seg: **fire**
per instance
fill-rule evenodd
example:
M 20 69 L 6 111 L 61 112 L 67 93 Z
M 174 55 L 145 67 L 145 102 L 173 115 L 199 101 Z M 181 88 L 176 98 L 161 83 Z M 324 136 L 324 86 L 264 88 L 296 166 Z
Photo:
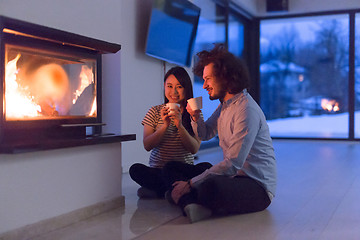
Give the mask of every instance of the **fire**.
M 336 112 L 340 110 L 339 105 L 339 103 L 337 101 L 333 100 L 329 100 L 324 98 L 324 99 L 321 100 L 321 107 L 325 110 L 329 112 Z
M 72 103 L 74 104 L 76 103 L 78 99 L 87 87 L 94 83 L 94 80 L 93 69 L 85 65 L 83 65 L 79 76 L 80 80 L 80 85 L 78 89 L 74 92 L 75 97 L 73 98 Z M 90 116 L 95 115 L 97 107 L 96 96 L 93 101 L 89 115 Z
M 21 56 L 19 53 L 15 58 L 7 63 L 5 69 L 6 79 L 5 84 L 5 100 L 6 118 L 14 118 L 33 117 L 40 116 L 41 107 L 34 102 L 33 97 L 28 95 L 28 90 L 23 88 L 18 84 L 17 79 L 18 70 L 17 67 L 17 62 Z
M 91 110 L 89 115 L 91 116 L 96 114 L 97 105 L 96 100 L 96 96 L 93 102 Z
M 74 92 L 75 97 L 71 98 L 69 77 L 63 66 L 56 63 L 47 63 L 32 69 L 31 63 L 22 64 L 21 70 L 18 64 L 20 58 L 22 59 L 22 55 L 20 52 L 16 57 L 7 63 L 5 67 L 5 97 L 4 101 L 5 115 L 6 119 L 27 119 L 33 117 L 55 117 L 71 115 L 80 115 L 84 114 L 89 116 L 96 115 L 96 97 L 89 97 L 90 91 L 87 92 L 85 90 L 94 83 L 94 78 L 93 69 L 86 65 L 82 65 L 78 76 L 80 81 L 79 88 Z M 86 93 L 84 99 L 91 98 L 87 103 L 77 101 L 81 95 Z M 26 54 L 23 58 L 26 59 Z
M 75 104 L 78 98 L 82 93 L 85 89 L 87 87 L 91 84 L 94 83 L 94 79 L 92 69 L 85 65 L 83 65 L 82 68 L 80 75 L 80 85 L 78 89 L 76 90 L 74 94 L 75 96 L 72 102 Z
M 52 104 L 61 102 L 64 98 L 67 91 L 69 87 L 69 82 L 68 77 L 66 72 L 61 65 L 53 63 L 45 64 L 40 67 L 32 74 L 29 77 L 31 83 L 29 84 L 33 94 L 34 94 L 39 101 L 44 101 L 51 102 Z

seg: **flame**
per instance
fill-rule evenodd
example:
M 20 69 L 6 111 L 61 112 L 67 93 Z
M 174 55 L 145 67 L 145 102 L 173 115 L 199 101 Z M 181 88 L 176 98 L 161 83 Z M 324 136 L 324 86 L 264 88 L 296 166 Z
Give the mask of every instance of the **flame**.
M 68 99 L 69 80 L 66 72 L 61 65 L 54 63 L 45 64 L 30 72 L 26 72 L 26 66 L 22 69 L 18 68 L 18 61 L 23 56 L 19 53 L 16 57 L 7 63 L 5 67 L 5 89 L 4 110 L 6 119 L 23 119 L 33 117 L 55 117 L 60 115 L 64 112 L 66 114 L 69 108 L 70 100 L 75 104 L 79 97 L 88 86 L 94 83 L 93 69 L 85 65 L 81 65 L 81 71 L 79 76 L 80 80 L 80 87 L 74 92 L 75 97 L 73 99 Z M 96 97 L 92 103 L 90 115 L 96 115 L 96 110 L 97 106 Z
M 17 62 L 20 58 L 22 54 L 18 54 L 14 59 L 8 62 L 5 68 L 5 100 L 6 118 L 16 118 L 31 117 L 40 116 L 41 107 L 34 102 L 33 97 L 28 94 L 26 89 L 22 88 L 17 81 L 17 75 L 18 71 L 17 66 Z
M 97 107 L 96 98 L 97 97 L 95 97 L 93 102 L 91 110 L 89 115 L 91 115 L 89 116 L 95 115 Z
M 56 105 L 63 100 L 66 93 L 69 87 L 69 82 L 68 77 L 66 72 L 61 65 L 54 63 L 46 64 L 41 66 L 32 74 L 29 77 L 31 83 L 29 84 L 30 88 L 38 101 L 45 101 L 51 103 L 50 105 Z
M 324 99 L 321 100 L 321 107 L 325 110 L 329 112 L 336 112 L 340 110 L 339 105 L 339 103 L 337 101 L 333 100 L 329 100 L 324 98 Z
M 304 80 L 304 75 L 303 74 L 299 74 L 298 78 L 299 82 L 303 82 Z
M 74 94 L 75 96 L 72 102 L 75 104 L 78 98 L 82 93 L 85 89 L 87 87 L 91 84 L 94 83 L 94 79 L 92 69 L 85 65 L 83 65 L 80 74 L 80 85 L 78 89 L 76 90 Z

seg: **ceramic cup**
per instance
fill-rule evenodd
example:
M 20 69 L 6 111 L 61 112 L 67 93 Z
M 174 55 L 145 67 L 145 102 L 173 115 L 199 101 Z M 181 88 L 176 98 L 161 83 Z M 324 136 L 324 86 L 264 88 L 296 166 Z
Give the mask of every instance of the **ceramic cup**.
M 187 100 L 187 101 L 189 104 L 192 110 L 200 110 L 202 107 L 202 96 L 194 98 L 192 98 Z
M 174 112 L 176 108 L 180 108 L 180 104 L 176 103 L 167 103 L 166 105 L 169 109 L 169 116 L 174 114 Z

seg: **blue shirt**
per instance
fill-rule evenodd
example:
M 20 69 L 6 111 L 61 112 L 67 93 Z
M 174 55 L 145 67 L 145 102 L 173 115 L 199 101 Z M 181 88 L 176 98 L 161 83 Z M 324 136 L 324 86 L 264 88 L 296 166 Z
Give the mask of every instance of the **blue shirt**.
M 201 116 L 197 122 L 192 121 L 192 126 L 196 135 L 202 140 L 208 140 L 218 134 L 219 138 L 219 144 L 223 151 L 223 160 L 201 174 L 192 179 L 193 186 L 197 185 L 210 175 L 214 174 L 231 176 L 240 175 L 244 175 L 252 178 L 259 182 L 265 189 L 271 199 L 275 194 L 277 178 L 276 163 L 273 145 L 266 119 L 261 109 L 250 95 L 245 89 L 227 101 L 219 105 L 215 111 L 205 123 Z

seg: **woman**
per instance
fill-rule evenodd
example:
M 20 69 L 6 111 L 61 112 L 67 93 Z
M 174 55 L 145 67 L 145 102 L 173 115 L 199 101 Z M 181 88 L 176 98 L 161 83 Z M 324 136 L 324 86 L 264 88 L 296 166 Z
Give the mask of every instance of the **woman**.
M 153 106 L 146 114 L 142 122 L 144 127 L 143 140 L 144 147 L 147 151 L 151 151 L 149 166 L 143 164 L 137 163 L 131 166 L 129 171 L 131 178 L 141 186 L 138 191 L 139 198 L 151 198 L 156 197 L 163 198 L 165 192 L 172 186 L 166 186 L 162 176 L 162 169 L 168 162 L 180 162 L 190 164 L 194 163 L 194 154 L 199 150 L 200 144 L 200 140 L 195 135 L 192 129 L 190 121 L 190 116 L 186 109 L 186 104 L 188 99 L 193 97 L 192 83 L 188 74 L 184 68 L 180 67 L 172 67 L 166 74 L 164 78 L 165 99 L 165 103 L 161 105 Z M 169 108 L 165 105 L 168 103 L 177 103 L 181 106 L 175 109 L 175 111 L 170 113 Z M 208 163 L 201 163 L 199 168 L 203 171 L 212 166 Z

